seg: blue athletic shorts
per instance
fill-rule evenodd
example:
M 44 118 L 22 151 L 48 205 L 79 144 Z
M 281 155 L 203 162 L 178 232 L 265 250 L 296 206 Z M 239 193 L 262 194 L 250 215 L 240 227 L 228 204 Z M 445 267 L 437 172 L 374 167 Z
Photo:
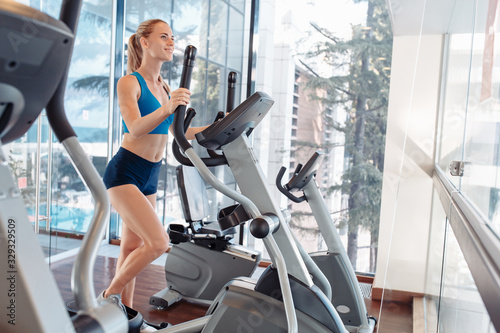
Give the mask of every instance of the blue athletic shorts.
M 118 186 L 128 184 L 136 185 L 139 190 L 145 195 L 155 194 L 157 191 L 158 182 L 161 166 L 161 161 L 157 162 L 151 162 L 121 147 L 117 153 L 108 164 L 105 170 L 103 178 L 104 183 L 107 189 Z

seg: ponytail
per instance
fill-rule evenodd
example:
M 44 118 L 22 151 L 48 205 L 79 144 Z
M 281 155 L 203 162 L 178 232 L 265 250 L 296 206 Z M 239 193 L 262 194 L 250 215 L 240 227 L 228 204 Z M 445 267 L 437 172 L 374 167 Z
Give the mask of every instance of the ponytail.
M 128 46 L 128 51 L 127 70 L 126 74 L 130 74 L 134 72 L 140 67 L 142 60 L 142 49 L 140 43 L 139 44 L 140 37 L 138 37 L 136 33 L 135 33 L 130 36 Z

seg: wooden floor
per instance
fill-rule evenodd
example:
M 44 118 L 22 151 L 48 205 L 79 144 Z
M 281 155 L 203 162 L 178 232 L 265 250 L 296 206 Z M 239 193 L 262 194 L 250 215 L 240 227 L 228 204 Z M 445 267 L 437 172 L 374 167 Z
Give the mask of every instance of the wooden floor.
M 174 305 L 167 310 L 159 310 L 149 304 L 149 297 L 159 291 L 166 287 L 164 267 L 156 265 L 150 265 L 137 277 L 136 284 L 136 290 L 134 302 L 134 308 L 142 314 L 145 320 L 158 324 L 165 322 L 175 324 L 187 321 L 196 318 L 204 316 L 207 308 L 206 306 L 195 303 L 183 301 Z M 412 308 L 411 304 L 407 304 L 391 302 L 385 302 L 380 315 L 380 302 L 366 299 L 367 310 L 370 315 L 379 318 L 377 332 L 388 333 L 408 333 L 412 332 Z M 116 258 L 98 256 L 95 264 L 94 275 L 94 283 L 96 295 L 108 286 L 115 271 Z M 70 284 L 71 272 L 74 258 L 70 258 L 50 265 L 64 300 L 68 302 L 72 300 L 72 294 Z

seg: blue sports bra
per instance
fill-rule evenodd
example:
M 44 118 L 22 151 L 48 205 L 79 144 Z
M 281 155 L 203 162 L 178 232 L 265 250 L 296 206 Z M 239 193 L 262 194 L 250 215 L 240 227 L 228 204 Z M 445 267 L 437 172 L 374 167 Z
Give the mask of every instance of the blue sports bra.
M 151 92 L 147 86 L 146 82 L 142 76 L 137 72 L 130 74 L 135 76 L 140 84 L 141 90 L 141 94 L 138 100 L 138 106 L 140 111 L 141 117 L 145 116 L 151 113 L 161 107 L 160 103 L 157 99 Z M 168 134 L 169 126 L 173 123 L 174 115 L 172 114 L 149 133 L 150 134 Z M 130 133 L 124 121 L 122 119 L 123 123 L 124 133 Z M 169 97 L 170 100 L 170 94 Z

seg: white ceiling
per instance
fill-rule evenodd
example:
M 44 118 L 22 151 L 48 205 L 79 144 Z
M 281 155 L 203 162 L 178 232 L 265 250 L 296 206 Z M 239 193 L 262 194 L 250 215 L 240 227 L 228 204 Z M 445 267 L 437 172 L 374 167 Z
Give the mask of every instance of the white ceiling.
M 451 33 L 470 32 L 473 25 L 480 28 L 484 25 L 482 22 L 486 16 L 488 0 L 386 0 L 391 14 L 394 35 L 440 34 Z M 475 10 L 482 15 L 474 15 Z

